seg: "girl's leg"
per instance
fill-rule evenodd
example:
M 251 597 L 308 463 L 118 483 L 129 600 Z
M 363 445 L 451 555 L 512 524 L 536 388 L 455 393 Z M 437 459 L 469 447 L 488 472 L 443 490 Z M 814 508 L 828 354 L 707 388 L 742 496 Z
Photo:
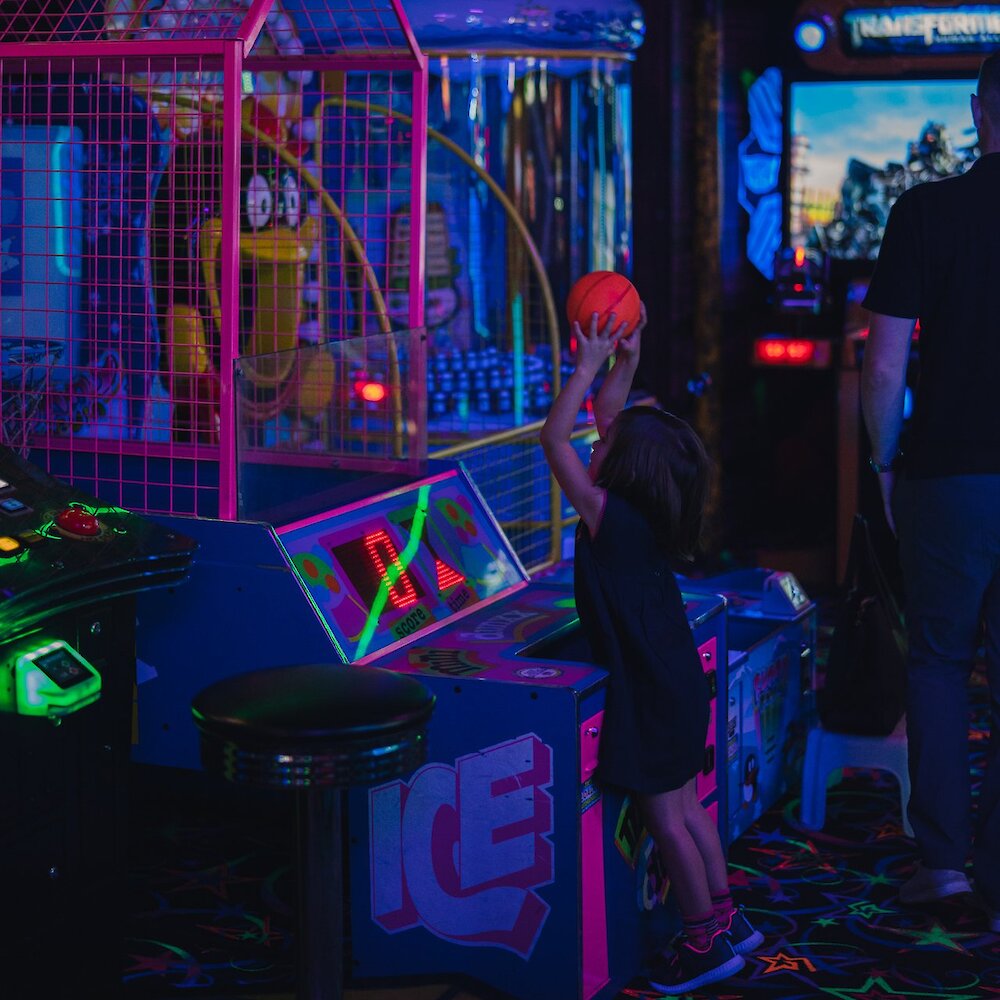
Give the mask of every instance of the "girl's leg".
M 729 896 L 727 866 L 716 824 L 698 800 L 693 779 L 681 791 L 684 795 L 684 818 L 685 824 L 701 856 L 711 897 Z
M 688 784 L 677 790 L 640 797 L 645 821 L 656 844 L 669 877 L 683 918 L 689 920 L 712 914 L 711 892 L 703 853 L 699 841 L 692 832 L 692 827 L 700 831 L 697 820 L 689 822 L 690 807 L 687 803 L 690 798 L 697 804 L 693 778 Z

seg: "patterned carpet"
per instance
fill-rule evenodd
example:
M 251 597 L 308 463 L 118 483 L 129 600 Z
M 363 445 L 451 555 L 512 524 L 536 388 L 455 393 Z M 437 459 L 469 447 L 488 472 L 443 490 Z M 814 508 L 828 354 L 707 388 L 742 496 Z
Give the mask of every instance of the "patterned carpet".
M 732 1000 L 747 997 L 780 997 L 788 1000 L 827 997 L 843 1000 L 975 1000 L 1000 997 L 1000 936 L 989 934 L 983 915 L 965 900 L 928 910 L 905 909 L 898 904 L 897 888 L 913 869 L 912 842 L 902 835 L 895 779 L 880 772 L 855 771 L 829 790 L 825 830 L 805 831 L 798 822 L 798 798 L 789 798 L 767 813 L 733 845 L 729 856 L 734 895 L 767 939 L 738 976 L 691 996 Z M 293 994 L 294 923 L 289 843 L 292 818 L 286 798 L 231 796 L 216 785 L 195 791 L 181 785 L 174 791 L 140 781 L 133 798 L 136 808 L 129 925 L 123 972 L 124 996 L 134 998 L 192 995 L 235 998 L 255 994 Z M 404 984 L 377 992 L 378 997 L 422 997 L 432 1000 L 490 996 L 489 991 L 449 984 L 419 988 Z M 981 774 L 986 740 L 985 685 L 977 673 L 971 692 L 977 709 L 969 735 L 974 772 Z M 639 975 L 619 997 L 657 997 Z M 349 996 L 376 996 L 361 987 Z

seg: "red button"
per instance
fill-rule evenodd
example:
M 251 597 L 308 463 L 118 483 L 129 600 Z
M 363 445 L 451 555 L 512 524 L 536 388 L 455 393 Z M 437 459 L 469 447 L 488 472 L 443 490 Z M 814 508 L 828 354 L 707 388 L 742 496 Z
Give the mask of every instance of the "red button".
M 100 524 L 95 516 L 80 508 L 72 507 L 57 514 L 55 519 L 57 527 L 71 534 L 87 537 L 95 536 L 100 533 Z

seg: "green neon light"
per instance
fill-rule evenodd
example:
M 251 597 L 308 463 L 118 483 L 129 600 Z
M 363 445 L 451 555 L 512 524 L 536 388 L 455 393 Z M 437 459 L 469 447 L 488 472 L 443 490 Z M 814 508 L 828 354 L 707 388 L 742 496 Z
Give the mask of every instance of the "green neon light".
M 52 184 L 51 203 L 53 208 L 54 222 L 53 232 L 55 243 L 54 262 L 59 272 L 68 277 L 75 277 L 81 273 L 79 267 L 74 267 L 67 249 L 68 240 L 65 208 L 63 202 L 70 199 L 60 197 L 56 185 L 56 179 L 62 171 L 61 157 L 68 143 L 64 141 L 52 142 L 50 171 Z M 70 149 L 70 163 L 72 163 L 72 150 Z M 58 129 L 57 133 L 69 130 Z M 72 191 L 71 179 L 69 183 Z
M 520 292 L 514 296 L 511 308 L 513 343 L 513 391 L 514 425 L 520 427 L 524 421 L 524 395 L 525 391 L 524 378 L 524 310 L 523 298 Z
M 405 572 L 418 549 L 427 515 L 429 499 L 430 485 L 424 485 L 419 488 L 415 513 L 408 542 L 397 561 L 387 567 L 379 583 L 379 587 L 358 642 L 355 658 L 359 659 L 364 656 L 372 639 L 380 617 L 388 598 L 390 588 L 397 582 L 401 573 Z
M 96 701 L 101 694 L 101 678 L 93 666 L 63 640 L 54 640 L 24 652 L 15 659 L 13 674 L 16 713 L 25 716 L 42 716 L 55 721 Z M 62 681 L 50 677 L 39 665 L 47 658 L 56 659 L 61 667 Z

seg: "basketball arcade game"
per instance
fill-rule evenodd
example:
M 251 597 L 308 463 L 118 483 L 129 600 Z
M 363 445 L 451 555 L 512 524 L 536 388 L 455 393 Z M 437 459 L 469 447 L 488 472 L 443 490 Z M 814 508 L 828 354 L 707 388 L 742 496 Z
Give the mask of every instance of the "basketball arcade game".
M 628 799 L 593 784 L 607 674 L 593 664 L 579 630 L 571 587 L 531 580 L 463 467 L 435 461 L 423 477 L 383 478 L 381 493 L 372 477 L 317 497 L 297 498 L 269 511 L 266 518 L 204 532 L 201 545 L 209 547 L 188 585 L 144 608 L 150 658 L 173 668 L 157 670 L 141 689 L 139 760 L 172 766 L 197 767 L 197 735 L 189 721 L 192 690 L 272 655 L 271 666 L 314 656 L 414 673 L 438 698 L 428 736 L 429 762 L 413 776 L 350 795 L 353 974 L 358 978 L 462 973 L 520 998 L 613 996 L 667 940 L 676 922 L 652 845 Z M 686 595 L 689 621 L 714 689 L 725 685 L 725 601 L 719 597 Z M 722 718 L 714 703 L 699 794 L 715 816 L 724 814 L 717 774 Z M 171 622 L 194 622 L 203 644 L 190 668 L 180 664 L 186 643 Z M 271 485 L 256 467 L 244 483 L 259 482 Z
M 356 976 L 421 975 L 446 970 L 474 977 L 521 998 L 608 996 L 637 973 L 659 936 L 665 942 L 671 919 L 660 902 L 666 889 L 626 800 L 593 784 L 606 674 L 588 661 L 569 588 L 530 582 L 465 472 L 454 468 L 318 518 L 279 527 L 278 536 L 345 659 L 419 675 L 438 698 L 429 738 L 431 761 L 410 778 L 351 795 L 351 835 L 368 849 L 352 852 L 352 947 Z M 714 668 L 724 644 L 724 602 L 716 597 L 688 599 L 689 618 L 707 669 Z M 708 806 L 718 809 L 713 752 L 700 786 Z

